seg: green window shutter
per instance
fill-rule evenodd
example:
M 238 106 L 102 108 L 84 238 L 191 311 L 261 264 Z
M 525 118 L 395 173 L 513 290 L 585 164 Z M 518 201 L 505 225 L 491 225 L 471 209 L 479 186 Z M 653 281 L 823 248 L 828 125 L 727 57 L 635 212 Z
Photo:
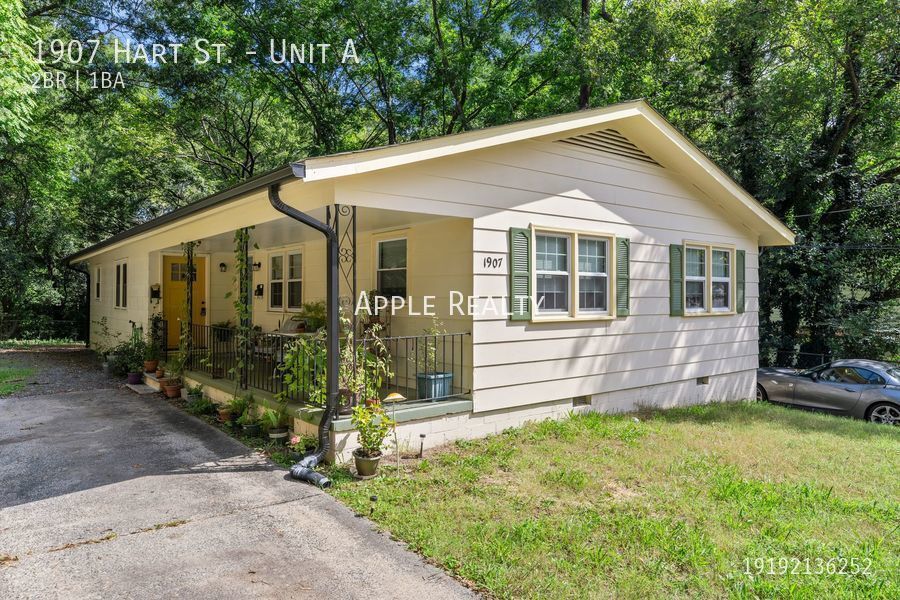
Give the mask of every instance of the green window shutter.
M 532 296 L 531 289 L 531 229 L 511 228 L 509 232 L 509 300 L 510 304 L 509 311 L 511 320 L 531 320 L 531 315 Z
M 684 297 L 683 288 L 684 284 L 683 271 L 683 246 L 679 244 L 671 244 L 670 249 L 670 316 L 684 316 Z
M 746 252 L 743 250 L 737 250 L 736 255 L 736 313 L 745 313 L 746 283 Z
M 616 238 L 616 317 L 629 316 L 630 296 L 630 240 L 623 238 Z

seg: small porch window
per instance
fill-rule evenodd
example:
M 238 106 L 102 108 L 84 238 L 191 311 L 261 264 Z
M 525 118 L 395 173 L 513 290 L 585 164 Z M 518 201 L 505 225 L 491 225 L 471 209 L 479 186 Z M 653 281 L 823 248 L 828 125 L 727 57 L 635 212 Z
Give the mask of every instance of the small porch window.
M 269 309 L 277 311 L 290 310 L 299 310 L 302 305 L 302 253 L 296 250 L 270 255 L 269 260 Z
M 283 309 L 284 305 L 284 256 L 279 254 L 270 256 L 269 309 Z
M 383 240 L 377 242 L 377 290 L 379 294 L 387 298 L 407 296 L 407 241 L 404 237 L 399 239 Z
M 300 309 L 302 305 L 302 254 L 298 252 L 287 253 L 288 270 L 287 287 L 287 308 L 290 310 Z
M 96 301 L 101 301 L 101 266 L 96 266 L 94 274 L 94 296 Z

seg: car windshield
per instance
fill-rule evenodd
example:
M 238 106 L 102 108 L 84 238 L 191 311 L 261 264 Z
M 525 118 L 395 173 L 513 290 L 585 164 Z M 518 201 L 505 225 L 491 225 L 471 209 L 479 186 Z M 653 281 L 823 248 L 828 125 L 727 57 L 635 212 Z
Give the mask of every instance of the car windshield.
M 885 370 L 887 375 L 897 383 L 900 383 L 900 368 L 896 367 L 890 367 Z
M 812 375 L 820 373 L 823 370 L 828 367 L 829 363 L 827 363 L 812 368 L 800 371 L 798 375 L 805 377 L 811 377 Z

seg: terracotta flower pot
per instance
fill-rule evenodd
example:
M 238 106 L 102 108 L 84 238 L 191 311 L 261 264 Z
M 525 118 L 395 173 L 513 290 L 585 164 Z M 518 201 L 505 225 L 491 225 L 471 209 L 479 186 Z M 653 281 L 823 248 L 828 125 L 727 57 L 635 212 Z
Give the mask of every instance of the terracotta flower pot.
M 158 380 L 161 380 L 165 375 L 164 369 L 158 368 L 157 368 L 155 372 L 155 375 Z
M 171 384 L 167 383 L 164 387 L 164 391 L 167 398 L 176 398 L 180 396 L 182 386 L 179 384 Z
M 156 371 L 160 360 L 147 360 L 143 362 L 144 368 L 144 372 L 148 373 L 152 373 Z
M 382 455 L 380 452 L 377 457 L 369 457 L 358 455 L 358 450 L 354 450 L 353 455 L 357 473 L 361 477 L 373 477 L 377 472 L 378 465 Z
M 225 423 L 231 421 L 233 417 L 231 409 L 227 407 L 219 407 L 218 410 L 218 417 L 221 422 Z

